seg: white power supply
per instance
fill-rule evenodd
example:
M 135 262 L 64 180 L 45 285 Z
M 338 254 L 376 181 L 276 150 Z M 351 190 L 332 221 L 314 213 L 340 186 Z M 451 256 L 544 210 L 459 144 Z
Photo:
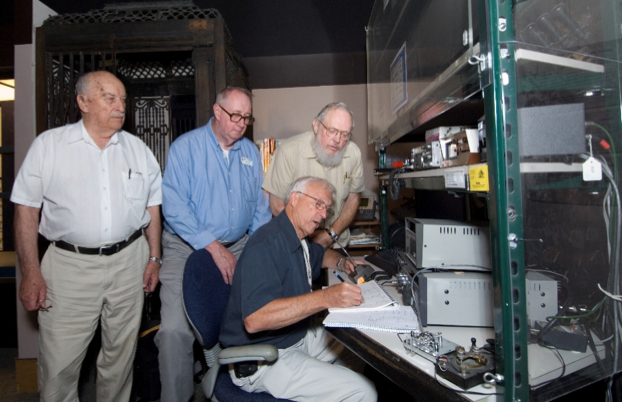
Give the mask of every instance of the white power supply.
M 442 271 L 444 272 L 426 272 L 418 275 L 419 299 L 419 304 L 421 324 L 424 325 L 490 327 L 494 326 L 493 313 L 493 295 L 492 274 L 483 272 Z
M 412 259 L 418 269 L 430 268 L 466 270 L 479 270 L 488 271 L 492 269 L 490 245 L 490 235 L 488 226 L 480 224 L 450 220 L 413 218 L 406 218 L 406 252 Z
M 526 275 L 527 311 L 527 317 L 530 327 L 535 327 L 535 322 L 540 321 L 546 321 L 547 317 L 555 316 L 558 312 L 558 302 L 557 281 L 541 273 L 532 271 L 527 271 Z

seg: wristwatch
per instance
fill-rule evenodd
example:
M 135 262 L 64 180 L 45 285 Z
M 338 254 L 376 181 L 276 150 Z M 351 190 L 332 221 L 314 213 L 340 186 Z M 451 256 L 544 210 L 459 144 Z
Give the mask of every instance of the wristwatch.
M 158 263 L 161 266 L 163 263 L 162 259 L 159 258 L 154 256 L 150 256 L 149 259 L 149 261 L 153 261 Z
M 325 228 L 326 231 L 334 242 L 337 242 L 339 237 L 339 235 L 330 228 Z

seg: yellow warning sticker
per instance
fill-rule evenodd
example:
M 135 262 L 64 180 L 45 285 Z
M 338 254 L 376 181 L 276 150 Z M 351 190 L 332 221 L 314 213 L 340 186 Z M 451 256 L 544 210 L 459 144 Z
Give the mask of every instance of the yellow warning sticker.
M 488 192 L 489 190 L 488 165 L 478 165 L 469 168 L 470 191 L 477 191 Z

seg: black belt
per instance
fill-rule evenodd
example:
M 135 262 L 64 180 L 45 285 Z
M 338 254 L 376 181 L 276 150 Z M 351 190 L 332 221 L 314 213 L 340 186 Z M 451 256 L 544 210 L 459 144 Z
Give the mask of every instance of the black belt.
M 240 241 L 244 236 L 243 234 L 243 236 L 238 239 L 238 240 L 230 242 L 221 242 L 221 245 L 225 247 L 225 248 L 229 248 Z
M 84 247 L 73 245 L 61 240 L 52 242 L 55 246 L 64 250 L 74 252 L 81 254 L 110 256 L 119 252 L 131 244 L 137 239 L 141 237 L 143 233 L 143 229 L 141 227 L 125 240 L 114 244 L 98 247 Z

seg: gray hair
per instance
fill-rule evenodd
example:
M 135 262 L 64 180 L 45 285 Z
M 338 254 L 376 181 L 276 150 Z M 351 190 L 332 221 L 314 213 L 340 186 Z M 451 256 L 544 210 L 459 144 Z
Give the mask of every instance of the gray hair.
M 90 89 L 91 82 L 94 76 L 100 74 L 109 75 L 113 77 L 119 79 L 115 75 L 110 72 L 106 70 L 98 70 L 92 71 L 86 73 L 79 77 L 76 82 L 75 87 L 76 95 L 84 94 L 88 94 L 91 88 Z
M 77 81 L 76 82 L 75 87 L 76 95 L 85 94 L 88 92 L 89 86 L 89 82 L 93 75 L 99 71 L 91 71 L 93 72 L 88 72 L 79 77 Z
M 292 193 L 299 192 L 305 192 L 307 188 L 310 184 L 319 184 L 323 188 L 329 191 L 331 194 L 332 199 L 334 199 L 336 195 L 336 189 L 331 183 L 324 179 L 316 177 L 309 176 L 305 176 L 296 180 L 293 184 L 286 197 L 285 201 L 285 205 L 289 204 L 289 200 Z
M 219 104 L 225 100 L 231 93 L 235 91 L 239 91 L 247 95 L 249 99 L 252 103 L 252 94 L 248 89 L 239 87 L 228 86 L 228 87 L 219 92 L 216 98 L 215 103 Z
M 342 102 L 334 102 L 324 106 L 315 118 L 319 121 L 323 123 L 327 113 L 331 110 L 342 109 L 349 113 L 351 117 L 352 123 L 351 130 L 353 130 L 355 125 L 354 120 L 354 116 L 352 111 L 346 103 Z

